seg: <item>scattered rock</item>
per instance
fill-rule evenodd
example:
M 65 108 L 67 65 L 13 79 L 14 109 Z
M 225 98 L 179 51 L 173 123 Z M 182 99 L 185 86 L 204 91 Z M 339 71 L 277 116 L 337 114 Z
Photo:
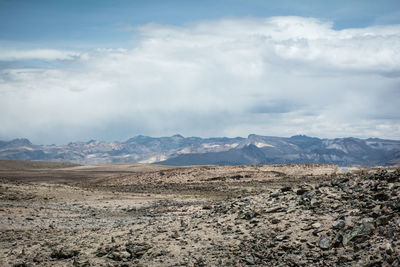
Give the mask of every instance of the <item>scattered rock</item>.
M 79 253 L 79 251 L 75 250 L 71 250 L 63 248 L 59 248 L 61 249 L 55 249 L 51 252 L 50 257 L 56 259 L 66 259 L 71 258 L 78 255 Z
M 335 180 L 334 178 L 331 182 L 332 187 L 333 186 L 337 186 L 338 185 L 349 181 L 349 179 L 347 178 L 336 178 Z
M 269 221 L 273 224 L 277 224 L 281 222 L 282 221 L 276 218 L 273 218 Z
M 152 247 L 148 244 L 144 243 L 130 243 L 132 242 L 125 244 L 126 251 L 130 254 L 130 258 L 135 258 L 133 259 L 140 258 Z
M 240 219 L 250 220 L 259 215 L 257 212 L 253 211 L 248 211 L 250 212 L 244 212 L 239 214 L 238 217 Z
M 343 220 L 335 220 L 332 225 L 332 228 L 338 230 L 344 229 L 345 227 L 345 221 Z
M 265 213 L 273 213 L 280 212 L 284 210 L 284 207 L 278 206 L 277 207 L 273 207 L 265 210 Z
M 375 195 L 374 196 L 374 200 L 382 201 L 386 201 L 390 199 L 390 196 L 384 193 L 379 193 Z
M 312 224 L 312 227 L 315 228 L 320 228 L 321 227 L 321 223 L 317 222 L 317 223 Z
M 0 212 L 7 215 L 2 220 L 9 225 L 19 223 L 30 230 L 3 231 L 1 245 L 8 248 L 6 266 L 20 263 L 24 266 L 41 265 L 106 266 L 139 266 L 160 265 L 183 266 L 392 266 L 400 266 L 400 188 L 399 171 L 381 172 L 374 167 L 357 173 L 317 176 L 285 177 L 255 181 L 246 178 L 244 170 L 238 177 L 233 173 L 208 174 L 200 178 L 202 183 L 208 182 L 215 189 L 231 190 L 230 195 L 215 199 L 207 194 L 204 198 L 197 197 L 207 185 L 200 189 L 191 184 L 184 188 L 185 196 L 197 195 L 186 204 L 187 199 L 154 201 L 151 206 L 147 206 L 147 196 L 143 193 L 143 207 L 121 202 L 113 210 L 105 203 L 103 208 L 77 204 L 73 206 L 73 215 L 79 214 L 83 218 L 62 216 L 48 220 L 48 224 L 39 225 L 44 218 L 36 215 L 55 208 L 56 204 L 50 200 L 43 203 L 45 209 L 34 207 L 27 202 L 9 207 L 9 201 L 0 208 Z M 11 208 L 22 210 L 20 217 L 7 214 Z M 54 209 L 58 213 L 64 213 L 70 207 L 66 201 L 64 207 Z M 170 172 L 166 171 L 163 177 L 167 179 L 173 178 Z M 78 245 L 79 250 L 70 250 L 72 242 Z M 171 190 L 172 185 L 164 181 L 165 190 Z M 108 197 L 102 203 L 118 200 Z M 259 175 L 255 170 L 251 177 Z M 66 247 L 56 250 L 61 244 Z M 90 216 L 97 213 L 97 219 Z
M 347 246 L 354 238 L 362 236 L 367 236 L 371 232 L 371 228 L 369 224 L 369 223 L 366 222 L 354 228 L 343 236 L 343 242 L 342 240 L 343 246 Z
M 322 236 L 320 239 L 318 244 L 321 249 L 329 249 L 331 245 L 331 240 L 326 236 Z
M 301 188 L 302 189 L 298 189 L 296 192 L 297 195 L 301 195 L 300 196 L 309 191 L 309 190 Z
M 286 186 L 281 188 L 281 192 L 285 192 L 292 191 L 292 188 L 290 186 Z

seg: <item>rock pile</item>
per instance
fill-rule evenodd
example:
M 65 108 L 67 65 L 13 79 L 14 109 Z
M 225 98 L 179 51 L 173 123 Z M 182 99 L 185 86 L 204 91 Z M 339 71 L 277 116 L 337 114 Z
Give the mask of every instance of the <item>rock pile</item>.
M 392 171 L 383 170 L 373 173 L 362 172 L 355 174 L 350 174 L 321 183 L 313 185 L 309 184 L 302 184 L 295 188 L 286 187 L 261 195 L 235 199 L 215 205 L 210 216 L 235 216 L 235 224 L 240 225 L 249 230 L 248 238 L 244 238 L 235 252 L 243 265 L 300 266 L 312 265 L 327 266 L 337 265 L 346 266 L 400 266 L 400 169 Z

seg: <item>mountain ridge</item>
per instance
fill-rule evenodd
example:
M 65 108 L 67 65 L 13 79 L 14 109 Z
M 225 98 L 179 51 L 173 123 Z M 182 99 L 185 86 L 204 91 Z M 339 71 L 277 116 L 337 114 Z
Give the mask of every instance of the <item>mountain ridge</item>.
M 35 145 L 25 138 L 20 138 L 7 141 L 0 141 L 0 159 L 17 160 L 35 160 L 69 162 L 81 164 L 99 164 L 119 162 L 132 162 L 155 163 L 169 165 L 234 165 L 257 164 L 324 163 L 345 166 L 353 165 L 366 166 L 382 165 L 383 166 L 400 164 L 400 141 L 376 138 L 361 139 L 352 137 L 328 139 L 323 139 L 301 135 L 286 137 L 266 136 L 251 134 L 246 138 L 242 137 L 213 137 L 209 138 L 187 137 L 177 134 L 169 137 L 152 137 L 140 135 L 130 138 L 125 141 L 118 141 L 108 142 L 95 140 L 71 142 L 66 145 Z

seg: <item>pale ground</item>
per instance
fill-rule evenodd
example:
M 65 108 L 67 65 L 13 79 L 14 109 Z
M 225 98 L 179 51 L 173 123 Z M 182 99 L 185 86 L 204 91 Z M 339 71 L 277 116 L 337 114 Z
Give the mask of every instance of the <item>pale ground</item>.
M 318 241 L 323 234 L 330 234 L 329 230 L 335 218 L 347 215 L 346 227 L 352 227 L 359 215 L 360 210 L 342 209 L 342 198 L 329 186 L 317 190 L 328 198 L 330 212 L 300 208 L 295 190 L 314 190 L 317 183 L 329 184 L 332 179 L 343 173 L 360 171 L 356 169 L 343 169 L 330 165 L 274 165 L 252 166 L 217 166 L 171 167 L 143 164 L 125 163 L 112 165 L 44 168 L 0 170 L 0 266 L 11 266 L 19 264 L 45 266 L 235 266 L 251 265 L 267 255 L 257 255 L 255 246 L 270 246 L 274 257 L 279 258 L 287 251 L 301 251 L 287 258 L 301 265 L 320 265 L 324 262 L 306 260 L 319 252 Z M 315 198 L 310 205 L 319 205 Z M 387 246 L 386 240 L 382 240 L 382 247 Z M 300 254 L 309 249 L 310 255 Z M 339 248 L 343 253 L 347 248 Z

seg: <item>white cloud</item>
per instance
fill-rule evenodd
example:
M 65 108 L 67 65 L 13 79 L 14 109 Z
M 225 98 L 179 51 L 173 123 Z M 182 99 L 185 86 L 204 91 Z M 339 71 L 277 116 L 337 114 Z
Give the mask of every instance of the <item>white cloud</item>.
M 68 59 L 68 64 L 51 68 L 3 68 L 0 73 L 0 137 L 26 136 L 44 143 L 96 138 L 109 139 L 119 139 L 138 134 L 165 135 L 180 133 L 185 135 L 218 136 L 224 135 L 233 136 L 253 133 L 269 135 L 289 135 L 301 133 L 323 137 L 354 136 L 363 137 L 374 136 L 400 139 L 400 117 L 397 110 L 400 80 L 400 25 L 376 26 L 368 28 L 337 30 L 332 29 L 332 23 L 311 18 L 291 17 L 276 17 L 265 19 L 229 19 L 200 22 L 179 27 L 174 26 L 150 24 L 139 27 L 135 33 L 139 41 L 130 49 L 99 49 L 86 53 L 51 50 L 19 51 L 0 51 L 0 60 L 47 59 L 55 60 Z
M 70 60 L 81 55 L 79 53 L 71 51 L 67 51 L 52 49 L 44 49 L 22 50 L 14 50 L 9 49 L 5 50 L 0 50 L 0 61 L 25 60 L 33 59 L 46 60 Z

